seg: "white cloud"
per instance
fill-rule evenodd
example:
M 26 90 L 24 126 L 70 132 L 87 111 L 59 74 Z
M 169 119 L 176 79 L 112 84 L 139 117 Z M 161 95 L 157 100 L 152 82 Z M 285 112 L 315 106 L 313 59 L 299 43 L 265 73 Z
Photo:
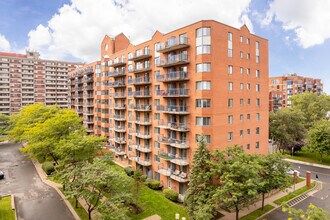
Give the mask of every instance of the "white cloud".
M 3 51 L 9 52 L 10 50 L 10 45 L 9 41 L 5 38 L 5 36 L 0 33 L 0 50 Z
M 107 35 L 114 36 L 122 32 L 131 39 L 132 43 L 139 43 L 151 38 L 156 29 L 164 33 L 200 20 L 213 19 L 239 28 L 242 24 L 246 23 L 252 33 L 253 27 L 251 22 L 247 15 L 251 0 L 205 0 L 201 1 L 189 0 L 99 0 L 89 1 L 91 0 L 71 0 L 71 4 L 63 6 L 48 22 L 47 27 L 40 25 L 29 33 L 29 47 L 40 51 L 43 57 L 58 58 L 74 57 L 86 61 L 91 61 L 99 58 L 99 50 L 101 41 L 106 33 Z
M 326 40 L 330 38 L 330 28 L 327 27 L 330 22 L 330 1 L 326 0 L 319 0 L 315 1 L 307 0 L 274 0 L 270 5 L 265 17 L 261 23 L 263 25 L 268 25 L 274 20 L 282 23 L 283 29 L 287 31 L 291 30 L 295 32 L 296 38 L 294 39 L 301 47 L 306 48 L 321 44 Z

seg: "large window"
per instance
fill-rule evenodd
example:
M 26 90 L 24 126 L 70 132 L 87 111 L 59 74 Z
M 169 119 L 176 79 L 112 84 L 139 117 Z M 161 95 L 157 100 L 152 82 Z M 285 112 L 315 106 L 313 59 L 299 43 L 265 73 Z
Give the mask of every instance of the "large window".
M 211 64 L 209 63 L 198 63 L 200 64 L 196 64 L 196 72 L 210 72 L 211 70 Z
M 209 99 L 196 99 L 196 108 L 210 108 L 211 102 L 211 100 Z
M 228 82 L 228 91 L 233 91 L 233 82 Z
M 228 99 L 228 107 L 231 108 L 233 107 L 233 99 Z
M 204 27 L 196 30 L 196 54 L 210 54 L 211 52 L 211 36 L 210 27 Z
M 228 140 L 231 141 L 233 140 L 233 132 L 228 132 Z
M 211 136 L 209 135 L 204 135 L 206 143 L 209 144 L 211 143 Z M 200 141 L 201 135 L 202 134 L 196 134 L 196 143 Z
M 210 90 L 211 88 L 211 82 L 209 81 L 198 81 L 200 82 L 196 82 L 196 90 Z
M 199 126 L 210 126 L 211 122 L 211 118 L 209 117 L 196 117 L 196 125 Z
M 232 37 L 232 33 L 230 32 L 228 32 L 228 57 L 233 57 L 233 48 Z
M 232 65 L 228 65 L 228 74 L 233 74 L 233 66 Z
M 233 117 L 234 116 L 230 115 L 228 117 L 228 124 L 233 124 Z

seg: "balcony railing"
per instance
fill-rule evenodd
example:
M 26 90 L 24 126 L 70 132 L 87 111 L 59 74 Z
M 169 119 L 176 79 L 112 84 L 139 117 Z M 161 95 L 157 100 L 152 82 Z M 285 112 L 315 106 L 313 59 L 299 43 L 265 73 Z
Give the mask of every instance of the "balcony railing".
M 168 41 L 161 43 L 160 47 L 157 50 L 157 52 L 166 53 L 172 51 L 189 47 L 189 39 L 187 37 L 183 37 L 173 38 L 174 37 L 170 38 L 169 37 Z
M 133 155 L 129 155 L 129 159 L 136 162 L 141 165 L 144 166 L 151 166 L 151 163 L 149 159 L 144 159 L 140 157 Z
M 126 142 L 126 140 L 122 137 L 115 137 L 114 141 L 119 144 L 125 144 Z
M 129 130 L 129 134 L 130 134 L 143 139 L 150 139 L 151 137 L 151 132 L 142 132 L 137 130 L 131 129 Z
M 135 149 L 142 152 L 147 153 L 148 153 L 152 152 L 151 148 L 149 148 L 151 147 L 146 145 L 146 146 L 135 144 L 137 143 L 131 143 L 129 146 L 133 149 Z
M 125 76 L 126 74 L 125 70 L 120 70 L 118 71 L 116 70 L 112 72 L 108 72 L 108 76 L 117 77 L 121 76 Z
M 132 61 L 137 61 L 149 58 L 151 57 L 151 52 L 150 50 L 142 49 L 144 50 L 140 50 L 138 53 L 134 53 L 133 57 L 132 57 L 127 60 Z
M 127 118 L 123 115 L 116 115 L 118 114 L 114 115 L 114 120 L 121 121 L 125 121 L 126 119 Z
M 124 81 L 115 81 L 113 82 L 109 82 L 108 85 L 110 87 L 116 88 L 121 87 L 125 87 L 126 86 Z
M 156 76 L 156 80 L 159 82 L 165 82 L 180 81 L 184 81 L 189 80 L 188 73 L 189 72 L 183 71 L 176 71 L 174 72 L 170 72 L 166 74 Z
M 171 158 L 170 162 L 178 165 L 183 166 L 189 165 L 188 159 L 185 157 L 176 157 L 172 159 Z
M 175 88 L 177 89 L 161 90 L 156 90 L 156 95 L 159 95 L 165 97 L 189 97 L 189 89 L 181 88 Z
M 188 64 L 189 62 L 188 55 L 186 54 L 179 54 L 170 56 L 166 59 L 162 59 L 157 62 L 156 61 L 156 66 L 159 67 L 170 67 L 178 65 Z
M 126 60 L 122 58 L 123 59 L 119 59 L 113 62 L 110 66 L 112 67 L 116 67 L 126 65 Z
M 141 85 L 150 84 L 151 82 L 151 81 L 150 77 L 138 77 L 134 79 L 129 79 L 128 82 L 128 84 L 135 85 Z
M 138 66 L 132 69 L 129 69 L 129 72 L 134 73 L 141 73 L 151 71 L 151 69 L 150 65 L 140 65 L 142 66 Z
M 172 153 L 165 152 L 161 150 L 158 151 L 158 156 L 162 159 L 167 161 L 171 161 L 170 160 L 175 158 L 175 155 L 171 154 Z
M 167 168 L 160 166 L 158 166 L 158 172 L 163 175 L 166 176 L 170 176 L 172 172 L 173 171 L 169 168 L 165 169 Z
M 115 92 L 114 94 L 114 98 L 126 98 L 125 93 L 126 92 Z
M 145 105 L 143 104 L 140 105 L 140 104 L 135 105 L 133 104 L 129 106 L 131 110 L 132 109 L 133 109 L 137 111 L 151 111 L 151 109 L 152 109 L 150 104 Z
M 170 176 L 170 178 L 178 182 L 183 183 L 187 182 L 189 181 L 187 173 L 183 172 L 178 171 L 180 170 L 175 170 L 173 173 L 173 170 Z
M 166 122 L 163 120 L 158 120 L 158 126 L 161 127 L 168 129 L 174 130 L 177 131 L 185 132 L 189 131 L 189 127 L 187 123 L 182 123 L 170 122 Z
M 145 125 L 151 125 L 152 123 L 151 119 L 150 118 L 146 118 L 142 119 L 136 118 L 135 121 L 136 124 Z
M 126 153 L 124 149 L 117 147 L 109 147 L 109 149 L 113 152 L 118 155 L 126 155 Z
M 118 110 L 122 110 L 126 109 L 126 105 L 124 103 L 123 105 L 115 104 L 114 109 Z
M 123 126 L 115 126 L 114 130 L 117 132 L 123 133 L 126 132 L 126 128 Z
M 171 114 L 189 114 L 188 107 L 189 106 L 171 106 L 173 105 L 167 106 L 159 105 L 157 106 L 156 107 L 156 111 L 158 111 Z
M 133 93 L 133 97 L 138 98 L 152 97 L 151 96 L 151 91 L 136 91 Z

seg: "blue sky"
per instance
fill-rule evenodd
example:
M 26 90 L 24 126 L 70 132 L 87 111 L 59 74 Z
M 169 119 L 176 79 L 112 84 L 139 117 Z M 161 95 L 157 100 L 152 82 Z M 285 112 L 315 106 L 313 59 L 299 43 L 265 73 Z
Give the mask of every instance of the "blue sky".
M 269 39 L 269 64 L 271 76 L 282 75 L 286 73 L 297 73 L 304 76 L 308 76 L 322 79 L 326 93 L 330 94 L 330 70 L 329 66 L 330 54 L 330 29 L 328 25 L 330 21 L 330 1 L 324 0 L 313 1 L 309 0 L 274 0 L 270 1 L 250 0 L 205 0 L 201 1 L 185 0 L 178 1 L 174 0 L 55 0 L 0 0 L 0 51 L 24 52 L 26 48 L 36 49 L 41 52 L 43 57 L 61 59 L 78 60 L 90 62 L 98 58 L 100 43 L 105 33 L 113 36 L 123 31 L 128 36 L 134 44 L 149 39 L 157 28 L 161 32 L 166 32 L 202 19 L 214 19 L 238 28 L 245 23 L 255 34 Z M 168 16 L 158 16 L 164 12 Z

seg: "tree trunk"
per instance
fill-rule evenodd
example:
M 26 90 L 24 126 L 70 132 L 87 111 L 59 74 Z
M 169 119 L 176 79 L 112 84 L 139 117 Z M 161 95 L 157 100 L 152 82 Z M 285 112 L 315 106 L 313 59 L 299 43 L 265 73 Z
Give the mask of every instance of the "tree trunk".
M 78 198 L 75 198 L 75 208 L 78 208 Z
M 239 211 L 238 206 L 235 206 L 236 210 L 236 220 L 239 220 Z
M 265 193 L 262 193 L 262 205 L 261 210 L 265 209 L 264 208 L 264 205 Z
M 88 219 L 91 220 L 91 215 L 92 211 L 90 210 L 88 210 Z

